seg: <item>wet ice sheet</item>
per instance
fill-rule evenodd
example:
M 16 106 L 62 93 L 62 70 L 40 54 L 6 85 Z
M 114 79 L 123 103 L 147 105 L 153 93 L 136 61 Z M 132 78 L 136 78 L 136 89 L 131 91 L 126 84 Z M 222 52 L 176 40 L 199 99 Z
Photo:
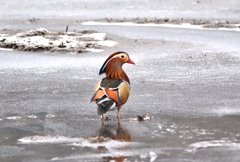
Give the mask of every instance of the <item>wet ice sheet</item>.
M 18 139 L 18 144 L 63 144 L 80 147 L 90 147 L 96 149 L 101 146 L 103 146 L 107 148 L 109 150 L 114 149 L 118 149 L 122 147 L 138 145 L 140 145 L 140 143 L 134 142 L 125 142 L 121 141 L 113 140 L 112 139 L 99 136 L 87 138 L 86 139 L 78 137 L 73 138 L 75 137 L 56 136 L 49 136 L 51 135 L 42 136 L 36 135 L 38 136 L 29 136 Z
M 141 143 L 133 142 L 125 142 L 113 140 L 109 138 L 99 137 L 92 137 L 84 139 L 85 138 L 75 137 L 55 136 L 51 136 L 47 135 L 49 136 L 32 136 L 24 137 L 18 140 L 18 144 L 20 145 L 24 144 L 25 145 L 60 145 L 67 148 L 70 146 L 74 150 L 78 148 L 90 148 L 92 153 L 93 152 L 99 152 L 98 154 L 94 154 L 87 152 L 86 153 L 82 152 L 80 154 L 74 155 L 74 154 L 67 157 L 54 157 L 50 160 L 56 161 L 54 160 L 62 160 L 83 159 L 91 159 L 98 158 L 111 157 L 116 158 L 137 155 L 138 153 L 129 150 L 133 147 L 136 147 L 141 145 Z M 145 158 L 150 157 L 152 162 L 153 161 L 157 158 L 157 154 L 152 151 L 148 153 L 143 154 L 147 156 L 143 158 Z
M 75 53 L 67 55 L 61 55 L 60 57 L 59 53 L 31 52 L 21 52 L 13 50 L 9 51 L 0 51 L 0 69 L 14 69 L 19 70 L 23 69 L 27 72 L 32 72 L 34 71 L 39 74 L 49 73 L 56 72 L 56 68 L 66 67 L 70 68 L 74 68 L 90 66 L 97 66 L 95 67 L 101 66 L 103 58 L 99 60 L 100 56 L 91 57 L 91 56 L 87 58 L 85 57 L 89 54 L 87 53 L 81 54 L 81 56 L 79 56 L 75 55 Z M 9 71 L 1 71 L 0 73 L 8 73 L 9 75 Z M 90 64 L 90 62 L 94 62 L 97 64 Z M 90 49 L 93 50 L 103 50 L 101 49 Z M 77 76 L 82 78 L 84 77 L 82 76 Z M 33 68 L 35 69 L 30 69 Z
M 10 116 L 6 118 L 3 118 L 2 124 L 7 123 L 23 123 L 23 128 L 11 128 L 12 131 L 6 131 L 10 128 L 2 128 L 1 131 L 4 141 L 9 141 L 12 136 L 11 132 L 24 132 L 20 135 L 16 135 L 16 146 L 21 147 L 32 148 L 32 152 L 39 152 L 37 148 L 42 147 L 49 151 L 48 156 L 52 161 L 56 161 L 60 160 L 64 161 L 91 160 L 96 160 L 124 158 L 127 161 L 157 161 L 163 158 L 170 159 L 191 154 L 191 156 L 197 154 L 202 150 L 206 151 L 215 149 L 222 150 L 239 150 L 239 133 L 234 133 L 232 129 L 227 131 L 215 126 L 222 121 L 232 123 L 232 118 L 225 117 L 217 118 L 204 118 L 188 119 L 187 121 L 181 118 L 158 118 L 158 114 L 155 114 L 155 118 L 141 122 L 137 122 L 131 118 L 123 118 L 120 123 L 120 127 L 115 120 L 111 121 L 105 122 L 105 128 L 109 128 L 109 132 L 128 132 L 130 137 L 132 135 L 132 142 L 126 142 L 119 140 L 114 140 L 107 137 L 98 140 L 97 136 L 91 136 L 100 131 L 106 133 L 106 131 L 101 124 L 100 119 L 95 119 L 94 115 L 90 117 L 82 116 L 75 116 L 50 115 L 44 114 L 31 114 L 17 118 L 19 116 Z M 44 130 L 50 130 L 58 135 L 53 135 L 50 133 L 46 133 L 46 135 L 31 135 L 31 133 L 25 130 L 36 130 L 36 123 L 44 119 Z M 56 150 L 63 150 L 68 153 L 61 155 L 60 151 L 50 152 L 53 148 Z M 57 129 L 62 129 L 66 133 L 59 133 Z M 205 126 L 201 124 L 206 121 L 209 125 Z M 84 131 L 89 131 L 90 133 L 83 135 Z M 45 150 L 40 152 L 40 154 L 46 154 Z M 27 124 L 30 120 L 31 124 Z M 79 127 L 79 131 L 75 129 Z M 65 134 L 69 131 L 69 135 Z M 42 128 L 42 123 L 40 127 Z

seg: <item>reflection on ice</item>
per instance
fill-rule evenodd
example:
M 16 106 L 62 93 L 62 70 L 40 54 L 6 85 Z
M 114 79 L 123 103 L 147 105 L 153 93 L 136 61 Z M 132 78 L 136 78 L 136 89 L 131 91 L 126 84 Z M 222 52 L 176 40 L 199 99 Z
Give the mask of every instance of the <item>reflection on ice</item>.
M 102 125 L 100 129 L 97 132 L 97 136 L 99 136 L 112 139 L 115 140 L 127 142 L 131 142 L 132 141 L 131 136 L 129 133 L 129 131 L 121 127 L 121 126 L 120 122 L 117 122 L 117 124 L 113 123 L 109 123 Z
M 132 142 L 132 138 L 128 130 L 122 127 L 120 122 L 116 121 L 112 121 L 108 122 L 104 122 L 107 123 L 102 125 L 99 123 L 100 127 L 97 131 L 92 133 L 96 134 L 92 137 L 87 138 L 77 137 L 55 136 L 47 135 L 39 136 L 41 135 L 29 136 L 18 139 L 18 144 L 38 145 L 39 144 L 44 145 L 42 144 L 49 145 L 56 145 L 61 144 L 64 148 L 64 146 L 69 147 L 69 146 L 83 148 L 90 148 L 93 152 L 89 154 L 79 155 L 67 157 L 55 157 L 51 160 L 57 160 L 62 159 L 60 160 L 73 159 L 91 159 L 95 156 L 97 158 L 102 158 L 103 160 L 110 161 L 112 160 L 117 161 L 124 161 L 128 157 L 136 153 L 132 150 L 133 146 L 137 146 L 141 143 Z M 149 161 L 154 161 L 157 157 L 156 153 L 152 152 L 147 153 L 147 158 L 152 159 Z M 97 155 L 96 153 L 97 150 Z

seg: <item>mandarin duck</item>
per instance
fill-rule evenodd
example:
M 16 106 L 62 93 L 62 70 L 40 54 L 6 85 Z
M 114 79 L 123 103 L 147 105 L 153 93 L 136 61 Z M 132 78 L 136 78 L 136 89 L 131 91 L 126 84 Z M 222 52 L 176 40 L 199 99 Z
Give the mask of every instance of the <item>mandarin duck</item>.
M 119 118 L 120 110 L 122 105 L 126 103 L 130 94 L 130 81 L 126 73 L 122 70 L 122 65 L 126 63 L 135 64 L 129 57 L 129 56 L 126 52 L 120 51 L 118 52 L 112 53 L 106 60 L 103 64 L 101 68 L 100 67 L 99 75 L 106 73 L 106 77 L 100 80 L 96 85 L 94 89 L 94 94 L 91 100 L 91 102 L 95 101 L 98 107 L 97 111 L 99 116 L 100 115 L 101 115 L 103 121 L 104 118 L 104 114 L 108 111 L 114 110 L 117 109 L 117 118 Z

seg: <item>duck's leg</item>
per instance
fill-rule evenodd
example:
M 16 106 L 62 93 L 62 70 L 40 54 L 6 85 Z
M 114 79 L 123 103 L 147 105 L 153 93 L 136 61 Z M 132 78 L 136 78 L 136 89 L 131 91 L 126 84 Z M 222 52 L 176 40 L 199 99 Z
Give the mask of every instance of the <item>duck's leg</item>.
M 102 126 L 104 126 L 104 115 L 102 114 L 101 116 Z
M 120 108 L 122 107 L 118 107 L 117 110 L 117 117 L 119 120 L 120 114 Z

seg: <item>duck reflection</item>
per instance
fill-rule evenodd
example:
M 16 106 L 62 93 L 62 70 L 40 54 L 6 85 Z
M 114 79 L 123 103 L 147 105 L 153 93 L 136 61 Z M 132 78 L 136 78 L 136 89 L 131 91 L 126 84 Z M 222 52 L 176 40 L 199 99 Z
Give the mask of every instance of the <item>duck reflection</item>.
M 119 119 L 116 123 L 112 121 L 106 123 L 102 123 L 101 127 L 97 132 L 97 136 L 100 137 L 109 138 L 113 140 L 125 142 L 131 142 L 132 140 L 131 136 L 128 130 L 122 127 L 120 122 Z M 104 161 L 113 161 L 120 162 L 125 161 L 123 160 L 127 158 L 123 156 L 121 157 L 104 157 Z M 122 147 L 119 149 L 123 150 L 127 150 L 130 148 L 128 147 Z
M 131 142 L 132 140 L 128 130 L 123 128 L 122 126 L 121 128 L 121 124 L 119 120 L 117 123 L 113 123 L 109 122 L 107 124 L 103 123 L 102 124 L 101 128 L 97 131 L 97 136 L 99 136 L 107 138 L 112 138 L 110 139 L 126 142 Z

